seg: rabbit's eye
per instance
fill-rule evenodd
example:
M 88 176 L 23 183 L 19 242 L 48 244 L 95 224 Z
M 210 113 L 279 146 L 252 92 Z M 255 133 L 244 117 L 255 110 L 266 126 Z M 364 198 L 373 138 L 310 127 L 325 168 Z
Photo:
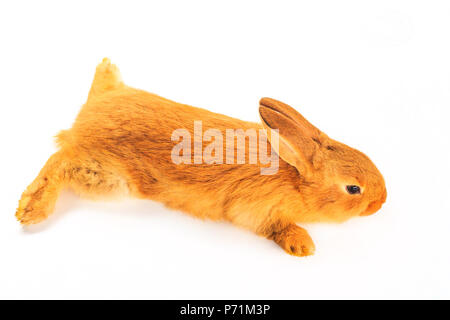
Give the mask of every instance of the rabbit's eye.
M 348 185 L 347 184 L 346 189 L 348 193 L 353 195 L 354 194 L 360 194 L 361 192 L 360 187 L 355 185 Z

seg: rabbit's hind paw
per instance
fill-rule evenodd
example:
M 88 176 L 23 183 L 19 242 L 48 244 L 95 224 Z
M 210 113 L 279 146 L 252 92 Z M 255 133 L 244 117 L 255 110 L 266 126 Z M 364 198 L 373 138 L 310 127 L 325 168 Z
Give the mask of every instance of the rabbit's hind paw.
M 47 179 L 38 179 L 41 181 L 35 181 L 23 194 L 19 202 L 19 205 L 16 212 L 16 218 L 24 225 L 36 224 L 46 219 L 50 215 L 53 210 L 57 195 L 56 190 L 52 190 L 53 188 L 49 187 Z

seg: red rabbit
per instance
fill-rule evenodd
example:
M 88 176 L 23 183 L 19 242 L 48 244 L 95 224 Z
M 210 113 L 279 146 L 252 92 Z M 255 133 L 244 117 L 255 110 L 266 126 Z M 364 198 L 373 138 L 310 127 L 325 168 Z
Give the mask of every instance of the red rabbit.
M 59 150 L 51 156 L 37 177 L 22 195 L 16 214 L 17 219 L 24 225 L 37 223 L 47 218 L 52 212 L 60 190 L 67 186 L 84 196 L 114 196 L 124 194 L 159 201 L 171 208 L 178 209 L 201 218 L 229 221 L 274 241 L 290 254 L 300 256 L 312 255 L 316 248 L 307 231 L 296 224 L 310 222 L 342 222 L 352 217 L 368 215 L 378 211 L 387 198 L 384 179 L 376 167 L 366 155 L 330 138 L 311 124 L 293 108 L 281 102 L 267 98 L 261 99 L 259 110 L 262 124 L 243 121 L 202 109 L 180 104 L 146 92 L 126 86 L 122 81 L 118 70 L 107 58 L 98 66 L 88 98 L 71 129 L 63 131 L 58 135 Z M 176 129 L 185 129 L 194 137 L 194 121 L 201 121 L 204 129 L 214 129 L 225 134 L 226 129 L 256 130 L 265 129 L 269 138 L 277 140 L 276 145 L 280 158 L 277 172 L 273 174 L 261 174 L 262 163 L 204 163 L 174 163 L 171 156 L 175 143 L 171 136 Z M 245 143 L 248 156 L 263 147 L 270 151 L 270 143 L 260 141 L 255 151 Z M 232 156 L 236 156 L 239 146 L 233 144 Z M 224 154 L 230 151 L 225 144 Z

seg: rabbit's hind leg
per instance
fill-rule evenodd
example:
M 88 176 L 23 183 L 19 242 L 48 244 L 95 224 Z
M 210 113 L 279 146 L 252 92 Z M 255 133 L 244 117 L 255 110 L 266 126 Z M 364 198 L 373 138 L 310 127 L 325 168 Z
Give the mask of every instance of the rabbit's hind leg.
M 127 181 L 118 174 L 114 167 L 101 162 L 93 158 L 88 158 L 79 160 L 73 163 L 70 168 L 66 173 L 68 179 L 68 183 L 71 189 L 82 196 L 90 198 L 99 198 L 123 196 L 129 194 L 129 186 Z
M 88 97 L 88 101 L 92 99 L 97 96 L 101 95 L 109 91 L 119 89 L 125 87 L 121 77 L 120 72 L 116 65 L 112 64 L 108 58 L 104 58 L 103 60 L 97 67 L 93 82 Z
M 108 166 L 88 156 L 81 156 L 79 153 L 75 158 L 72 151 L 71 155 L 66 154 L 62 151 L 59 151 L 51 156 L 37 177 L 28 187 L 23 194 L 16 212 L 17 219 L 24 225 L 35 224 L 44 220 L 53 212 L 56 201 L 61 190 L 66 187 L 73 189 L 77 193 L 85 197 L 94 198 L 128 194 L 129 190 L 127 181 Z

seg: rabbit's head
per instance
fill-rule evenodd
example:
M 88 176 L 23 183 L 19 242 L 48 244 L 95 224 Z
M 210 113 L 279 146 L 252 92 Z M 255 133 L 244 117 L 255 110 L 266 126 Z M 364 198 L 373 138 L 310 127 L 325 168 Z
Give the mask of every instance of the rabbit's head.
M 341 222 L 355 216 L 364 216 L 372 214 L 379 210 L 386 199 L 387 194 L 383 177 L 376 167 L 368 157 L 359 151 L 332 139 L 311 124 L 293 108 L 281 102 L 268 98 L 263 98 L 260 102 L 260 116 L 264 127 L 267 131 L 270 142 L 281 158 L 290 165 L 295 167 L 300 174 L 298 190 L 310 212 L 315 212 L 317 221 L 332 221 Z M 278 135 L 278 139 L 272 138 Z M 278 146 L 273 145 L 278 142 Z

